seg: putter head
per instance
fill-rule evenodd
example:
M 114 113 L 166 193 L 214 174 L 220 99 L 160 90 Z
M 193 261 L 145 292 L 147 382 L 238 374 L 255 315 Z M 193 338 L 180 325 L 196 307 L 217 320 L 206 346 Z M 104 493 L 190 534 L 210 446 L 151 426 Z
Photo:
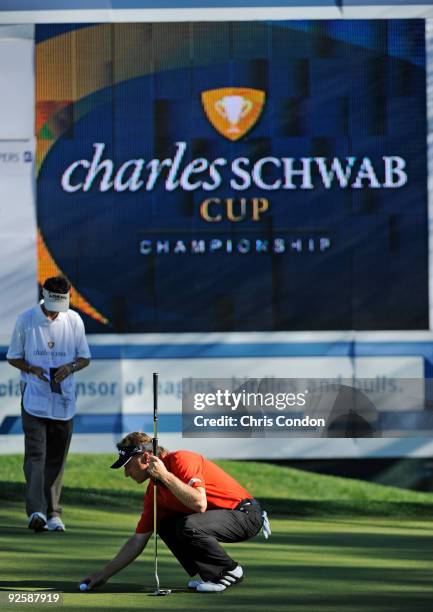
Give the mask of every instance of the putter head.
M 163 596 L 171 594 L 171 590 L 169 589 L 158 589 L 149 595 L 154 596 Z

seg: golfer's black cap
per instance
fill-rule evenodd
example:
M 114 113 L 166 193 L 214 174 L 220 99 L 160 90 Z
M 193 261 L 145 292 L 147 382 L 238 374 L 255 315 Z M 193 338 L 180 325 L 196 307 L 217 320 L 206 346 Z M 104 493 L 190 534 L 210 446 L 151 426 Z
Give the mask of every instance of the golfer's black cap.
M 132 446 L 124 446 L 118 445 L 118 449 L 119 455 L 118 459 L 111 465 L 111 469 L 117 469 L 125 465 L 133 456 L 142 454 L 146 449 L 140 445 Z

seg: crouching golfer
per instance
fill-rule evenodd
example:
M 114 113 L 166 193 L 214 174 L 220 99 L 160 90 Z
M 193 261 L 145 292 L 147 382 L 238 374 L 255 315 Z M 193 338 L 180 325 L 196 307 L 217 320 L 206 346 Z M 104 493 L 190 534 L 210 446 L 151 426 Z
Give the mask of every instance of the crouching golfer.
M 218 542 L 240 542 L 254 537 L 261 529 L 263 520 L 259 503 L 236 481 L 216 465 L 201 455 L 183 450 L 170 452 L 159 446 L 156 458 L 152 453 L 152 439 L 144 433 L 136 432 L 127 435 L 118 445 L 119 459 L 110 467 L 116 469 L 123 466 L 125 477 L 130 477 L 141 485 L 150 478 L 158 480 L 157 505 L 158 534 L 192 578 L 187 586 L 200 592 L 219 592 L 243 580 L 243 570 L 225 551 Z M 100 571 L 91 574 L 82 580 L 91 589 L 102 585 L 112 576 L 131 563 L 144 549 L 153 531 L 153 505 L 154 485 L 151 479 L 144 497 L 144 509 L 133 536 L 127 541 L 112 560 Z

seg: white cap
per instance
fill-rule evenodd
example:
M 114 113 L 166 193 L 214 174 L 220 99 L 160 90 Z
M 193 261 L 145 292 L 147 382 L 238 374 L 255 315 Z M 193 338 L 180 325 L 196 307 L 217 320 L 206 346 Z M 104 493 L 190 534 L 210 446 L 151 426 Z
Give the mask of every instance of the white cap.
M 64 312 L 68 311 L 69 307 L 69 292 L 65 294 L 56 293 L 45 289 L 43 289 L 43 302 L 46 310 L 54 312 Z

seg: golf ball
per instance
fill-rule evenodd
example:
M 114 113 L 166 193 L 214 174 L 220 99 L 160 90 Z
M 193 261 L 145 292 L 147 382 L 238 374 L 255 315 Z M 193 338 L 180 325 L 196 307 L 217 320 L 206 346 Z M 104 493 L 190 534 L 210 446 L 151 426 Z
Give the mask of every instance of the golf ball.
M 81 583 L 79 587 L 80 591 L 83 592 L 88 590 L 88 586 L 87 583 Z

